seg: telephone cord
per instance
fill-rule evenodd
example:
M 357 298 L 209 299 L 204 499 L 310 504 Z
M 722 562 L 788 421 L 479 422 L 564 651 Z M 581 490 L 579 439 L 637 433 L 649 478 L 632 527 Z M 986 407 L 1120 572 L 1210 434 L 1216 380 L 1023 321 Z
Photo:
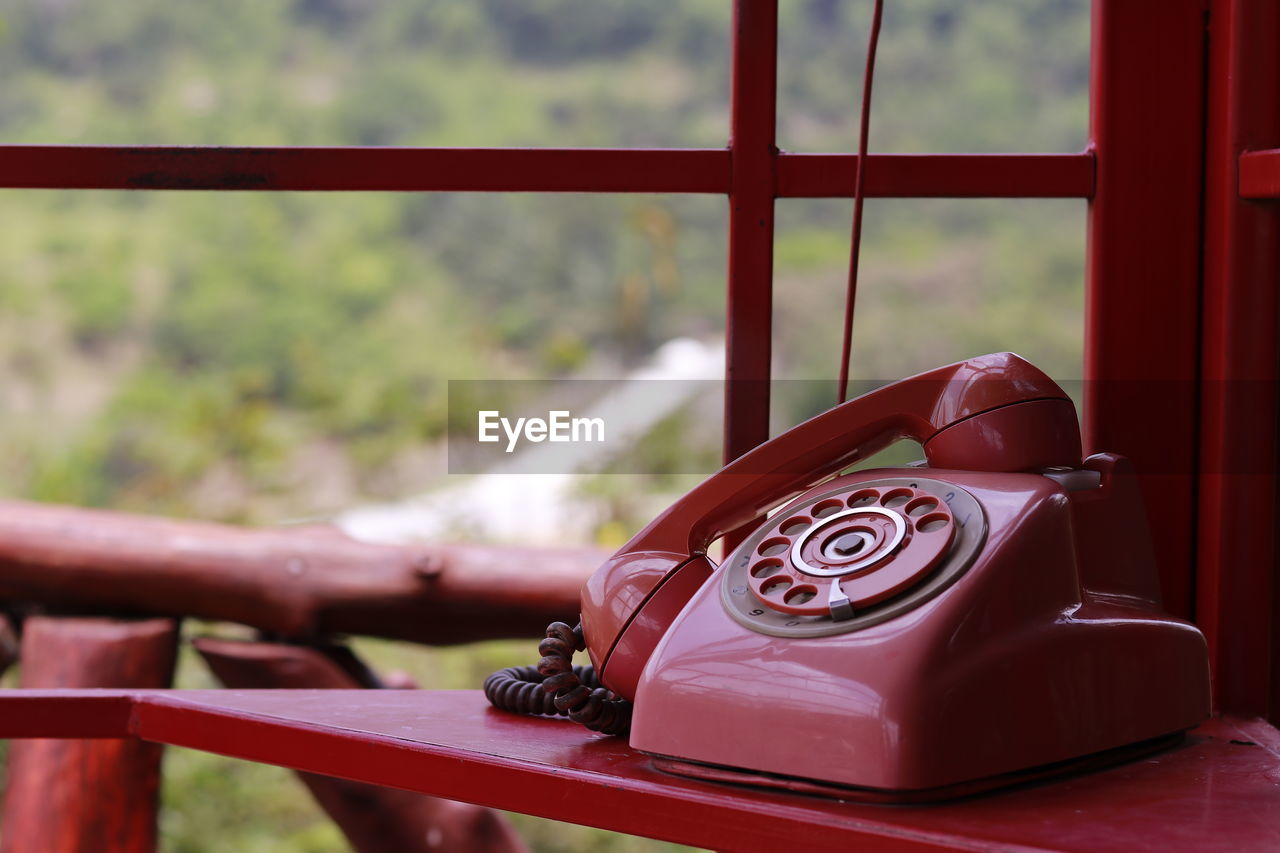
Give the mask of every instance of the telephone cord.
M 864 178 L 867 159 L 872 87 L 877 48 L 883 13 L 883 0 L 875 0 L 866 58 L 860 114 L 860 125 L 854 187 L 850 258 L 847 285 L 837 397 L 837 403 L 843 403 L 847 396 L 853 325 L 857 286 L 863 214 Z
M 573 628 L 562 622 L 553 622 L 546 630 L 546 637 L 539 644 L 540 661 L 534 666 L 512 667 L 494 672 L 484 682 L 484 692 L 491 704 L 500 709 L 529 715 L 566 716 L 591 730 L 609 734 L 625 734 L 630 728 L 632 703 L 616 696 L 600 684 L 592 666 L 572 666 L 572 654 L 585 648 L 581 624 Z

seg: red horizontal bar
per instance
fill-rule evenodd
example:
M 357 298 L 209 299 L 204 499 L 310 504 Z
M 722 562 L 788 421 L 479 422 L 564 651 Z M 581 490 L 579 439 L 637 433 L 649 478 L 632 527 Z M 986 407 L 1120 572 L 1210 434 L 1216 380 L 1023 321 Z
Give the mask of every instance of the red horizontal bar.
M 346 148 L 255 148 L 123 146 L 0 146 L 0 188 L 59 189 L 330 191 L 446 191 L 728 193 L 731 188 L 731 153 L 717 149 L 499 149 L 354 147 Z M 1085 154 L 887 154 L 871 155 L 867 168 L 868 196 L 888 197 L 1089 197 L 1093 189 L 1093 155 Z M 851 197 L 853 186 L 854 154 L 778 154 L 778 197 Z
M 1090 198 L 1094 187 L 1094 156 L 1090 151 L 1078 154 L 871 154 L 865 172 L 866 195 L 870 197 L 983 197 Z M 852 197 L 857 156 L 849 154 L 784 154 L 779 155 L 777 196 L 782 197 Z
M 687 779 L 663 774 L 622 738 L 596 736 L 565 720 L 532 719 L 492 710 L 478 691 L 322 690 L 122 691 L 28 691 L 0 690 L 0 737 L 101 735 L 102 701 L 113 699 L 133 704 L 129 732 L 135 737 L 564 820 L 727 851 L 875 849 L 881 851 L 992 850 L 1128 851 L 1151 848 L 1192 851 L 1280 849 L 1280 734 L 1260 721 L 1216 717 L 1198 728 L 1187 740 L 1158 754 L 1108 769 L 985 795 L 924 806 L 878 806 Z M 61 719 L 55 728 L 45 719 L 54 713 Z
M 132 721 L 137 697 L 129 690 L 73 689 L 52 691 L 32 690 L 8 690 L 0 714 L 0 738 L 124 738 L 134 735 Z
M 1251 199 L 1280 199 L 1280 148 L 1242 153 L 1239 159 L 1239 193 L 1241 197 Z
M 337 191 L 458 191 L 727 193 L 730 185 L 730 156 L 728 150 L 594 149 L 469 149 L 465 148 L 309 147 L 0 146 L 0 187 L 46 189 Z

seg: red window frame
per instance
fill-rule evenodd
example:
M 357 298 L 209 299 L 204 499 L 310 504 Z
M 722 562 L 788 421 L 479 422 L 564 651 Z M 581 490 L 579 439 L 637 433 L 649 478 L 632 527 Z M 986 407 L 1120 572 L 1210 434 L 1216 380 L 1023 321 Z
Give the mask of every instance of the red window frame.
M 1275 715 L 1280 706 L 1280 658 L 1274 616 L 1280 605 L 1276 573 L 1276 327 L 1280 204 L 1280 13 L 1272 0 L 1165 0 L 1159 4 L 1093 0 L 1090 141 L 1083 152 L 1056 154 L 871 154 L 867 166 L 868 195 L 882 197 L 1074 197 L 1088 200 L 1085 434 L 1087 449 L 1123 453 L 1143 472 L 1169 610 L 1196 618 L 1211 642 L 1219 710 Z M 727 148 L 702 150 L 0 146 L 0 188 L 82 189 L 696 193 L 726 195 L 730 204 L 726 329 L 725 457 L 734 458 L 768 437 L 774 203 L 777 198 L 852 196 L 853 155 L 783 153 L 776 148 L 777 0 L 734 0 L 731 137 Z

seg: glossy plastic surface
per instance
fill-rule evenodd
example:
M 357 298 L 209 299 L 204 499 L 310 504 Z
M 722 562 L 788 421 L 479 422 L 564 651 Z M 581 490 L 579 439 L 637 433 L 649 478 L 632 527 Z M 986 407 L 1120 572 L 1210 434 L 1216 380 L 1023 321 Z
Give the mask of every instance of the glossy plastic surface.
M 888 790 L 929 789 L 1061 761 L 1193 727 L 1210 714 L 1206 644 L 1196 627 L 1160 613 L 1143 514 L 1132 483 L 1113 475 L 1121 460 L 1095 456 L 1088 464 L 1102 473 L 1100 487 L 1072 493 L 1042 475 L 928 470 L 929 477 L 954 482 L 978 499 L 988 518 L 988 541 L 973 565 L 939 596 L 888 621 L 847 634 L 792 640 L 756 633 L 727 616 L 714 577 L 684 609 L 655 651 L 640 680 L 630 743 L 647 752 L 711 764 Z M 920 469 L 880 469 L 849 475 L 821 488 L 849 487 L 868 479 L 926 473 Z M 1105 535 L 1119 560 L 1110 566 L 1106 551 L 1090 547 L 1087 573 L 1076 562 L 1076 540 L 1092 542 Z
M 733 461 L 687 494 L 628 543 L 622 551 L 653 550 L 692 553 L 702 549 L 721 534 L 752 521 L 807 488 L 901 439 L 911 439 L 923 444 L 930 467 L 1004 471 L 1078 465 L 1081 457 L 1078 426 L 1068 396 L 1054 381 L 1024 359 L 1010 353 L 997 352 L 919 374 L 868 393 L 806 421 Z M 947 429 L 977 415 L 1017 405 L 1002 419 L 1000 431 L 987 429 L 970 432 L 962 444 L 933 440 Z M 1062 401 L 1058 406 L 1019 405 L 1043 400 Z M 1017 469 L 1009 468 L 1010 457 L 1021 463 Z
M 922 443 L 931 466 L 1003 471 L 1079 465 L 1080 439 L 1073 407 L 1064 391 L 1040 370 L 1015 354 L 997 353 L 950 365 L 880 388 L 806 421 L 735 460 L 687 494 L 636 536 L 583 588 L 582 621 L 591 656 L 607 686 L 629 699 L 634 696 L 635 680 L 619 676 L 622 670 L 637 675 L 666 626 L 653 619 L 634 621 L 635 613 L 667 576 L 659 572 L 657 554 L 670 555 L 668 570 L 679 568 L 687 557 L 702 552 L 716 537 L 762 517 L 768 511 L 835 473 L 903 438 Z M 618 666 L 613 656 L 624 635 L 635 631 L 625 642 L 629 654 L 642 656 Z M 643 567 L 638 577 L 630 570 Z
M 691 555 L 657 551 L 628 551 L 624 549 L 605 562 L 588 580 L 580 593 L 584 604 L 581 617 L 589 655 L 598 672 L 603 670 L 604 664 L 617 639 L 651 593 L 672 573 L 691 559 Z
M 609 671 L 614 683 L 630 685 L 628 695 L 634 695 L 634 688 L 655 642 L 652 638 L 660 637 L 690 599 L 708 580 L 715 567 L 705 556 L 698 555 L 680 564 L 676 571 L 671 572 L 649 596 L 644 605 L 628 614 L 621 607 L 608 611 L 609 615 L 619 621 L 628 616 L 632 617 L 627 629 L 622 632 L 615 646 Z M 602 669 L 603 663 L 597 661 L 597 654 L 588 646 L 593 665 Z M 583 615 L 584 632 L 596 625 Z M 630 578 L 623 578 L 619 582 L 630 587 Z M 614 577 L 602 570 L 596 573 L 609 578 Z

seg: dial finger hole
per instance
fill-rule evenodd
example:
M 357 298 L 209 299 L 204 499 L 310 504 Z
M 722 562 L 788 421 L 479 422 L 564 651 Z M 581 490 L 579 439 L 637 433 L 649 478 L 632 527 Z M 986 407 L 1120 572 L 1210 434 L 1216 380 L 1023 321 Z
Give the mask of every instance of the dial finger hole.
M 844 509 L 844 505 L 840 500 L 829 499 L 818 503 L 812 510 L 813 515 L 818 518 L 824 518 Z
M 928 533 L 938 531 L 944 529 L 948 524 L 950 520 L 949 515 L 939 512 L 926 515 L 916 522 L 916 529 L 921 532 Z
M 812 523 L 812 519 L 806 516 L 796 516 L 786 520 L 780 527 L 780 533 L 785 536 L 795 536 L 805 531 Z
M 757 547 L 757 553 L 761 556 L 769 557 L 779 555 L 785 552 L 790 544 L 788 539 L 776 537 L 764 541 Z
M 817 588 L 811 585 L 802 585 L 793 588 L 787 591 L 784 596 L 784 600 L 787 604 L 796 605 L 804 604 L 816 597 L 817 593 Z
M 775 558 L 770 558 L 759 562 L 751 568 L 750 573 L 753 577 L 760 579 L 771 577 L 781 571 L 782 567 L 782 561 Z
M 912 490 L 908 489 L 895 489 L 886 493 L 881 500 L 882 505 L 886 507 L 896 507 L 905 504 L 914 494 Z
M 921 497 L 911 501 L 906 505 L 905 510 L 908 515 L 914 517 L 922 516 L 932 511 L 938 507 L 938 501 L 931 497 Z
M 761 587 L 761 593 L 768 596 L 777 595 L 782 593 L 792 586 L 792 581 L 787 577 L 783 576 L 779 576 L 766 581 Z
M 848 507 L 857 507 L 868 506 L 876 503 L 879 497 L 879 492 L 871 489 L 865 489 L 856 492 L 848 498 L 847 503 Z

